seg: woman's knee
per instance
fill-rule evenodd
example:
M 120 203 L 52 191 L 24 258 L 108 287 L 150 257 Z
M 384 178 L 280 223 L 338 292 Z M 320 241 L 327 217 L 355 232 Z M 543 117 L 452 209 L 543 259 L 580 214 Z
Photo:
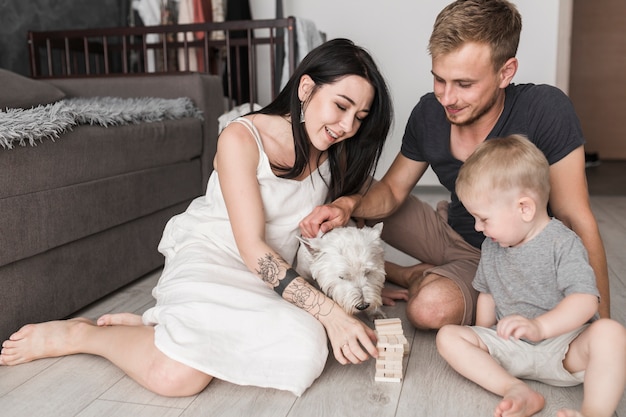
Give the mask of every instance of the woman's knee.
M 204 390 L 211 381 L 213 377 L 197 370 L 175 362 L 168 359 L 164 361 L 155 362 L 147 379 L 146 383 L 146 387 L 150 390 L 160 395 L 170 397 L 183 397 L 195 395 Z

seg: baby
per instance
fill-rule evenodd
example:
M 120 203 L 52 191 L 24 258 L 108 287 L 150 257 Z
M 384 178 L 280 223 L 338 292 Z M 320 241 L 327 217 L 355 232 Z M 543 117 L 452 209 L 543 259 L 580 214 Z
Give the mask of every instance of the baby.
M 475 327 L 449 325 L 442 328 L 437 335 L 437 346 L 441 355 L 457 372 L 488 390 L 503 397 L 494 412 L 494 416 L 530 416 L 543 409 L 545 400 L 541 394 L 531 389 L 522 379 L 531 379 L 557 386 L 573 386 L 584 382 L 584 398 L 581 411 L 559 410 L 558 417 L 580 416 L 595 417 L 612 416 L 623 394 L 626 383 L 626 329 L 616 321 L 597 318 L 599 294 L 585 248 L 577 235 L 558 220 L 549 216 L 547 207 L 550 189 L 548 163 L 542 152 L 525 137 L 514 135 L 504 138 L 487 140 L 478 147 L 461 168 L 456 184 L 458 197 L 475 220 L 475 229 L 485 234 L 478 270 L 472 285 L 479 292 Z

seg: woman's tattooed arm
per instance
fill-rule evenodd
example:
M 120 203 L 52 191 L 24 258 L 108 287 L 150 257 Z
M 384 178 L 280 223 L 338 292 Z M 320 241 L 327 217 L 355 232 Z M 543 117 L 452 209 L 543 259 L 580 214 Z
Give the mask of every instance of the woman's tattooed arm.
M 301 277 L 299 277 L 289 283 L 282 296 L 288 301 L 311 314 L 318 320 L 323 316 L 330 314 L 335 303 Z M 280 257 L 275 257 L 272 253 L 268 253 L 258 260 L 259 269 L 256 271 L 264 282 L 273 289 L 279 285 L 279 280 L 284 278 L 290 266 Z
M 284 298 L 311 314 L 318 320 L 323 316 L 329 315 L 335 304 L 332 300 L 316 289 L 302 278 L 296 280 L 286 289 Z
M 256 271 L 264 282 L 273 288 L 278 284 L 280 269 L 287 270 L 286 263 L 282 258 L 276 258 L 272 253 L 268 253 L 263 257 L 258 260 L 259 269 Z

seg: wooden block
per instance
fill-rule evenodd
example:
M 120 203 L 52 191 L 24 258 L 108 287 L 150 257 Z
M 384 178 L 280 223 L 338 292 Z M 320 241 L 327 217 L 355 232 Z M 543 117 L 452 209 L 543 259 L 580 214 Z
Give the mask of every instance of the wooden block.
M 409 351 L 408 342 L 404 335 L 400 318 L 392 318 L 390 319 L 381 319 L 375 320 L 376 335 L 378 339 L 377 348 L 379 351 L 379 356 L 376 362 L 376 366 L 375 381 L 384 382 L 399 382 L 402 380 L 403 356 Z
M 404 355 L 404 349 L 402 349 L 402 346 L 398 346 L 398 348 L 394 350 L 392 350 L 378 349 L 378 357 L 382 359 L 397 358 L 401 359 Z
M 401 320 L 398 318 L 390 318 L 386 319 L 377 319 L 374 321 L 376 328 L 381 327 L 386 325 L 395 324 L 401 324 Z
M 399 318 L 393 318 L 391 319 L 379 319 L 375 320 L 375 326 L 377 334 L 381 335 L 390 334 L 402 334 L 403 332 L 401 322 Z
M 383 361 L 381 362 L 376 364 L 376 369 L 397 369 L 401 370 L 402 368 L 402 362 L 388 361 Z
M 376 372 L 375 381 L 388 382 L 401 382 L 402 378 L 402 370 L 380 370 Z
M 375 376 L 375 381 L 380 382 L 401 382 L 402 380 L 402 378 L 395 377 L 391 377 Z

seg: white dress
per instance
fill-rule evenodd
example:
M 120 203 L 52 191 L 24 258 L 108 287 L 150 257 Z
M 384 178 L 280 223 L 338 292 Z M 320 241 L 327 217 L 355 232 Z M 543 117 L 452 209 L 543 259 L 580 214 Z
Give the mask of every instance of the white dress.
M 218 179 L 218 174 L 215 170 L 210 177 L 206 195 L 195 199 L 185 212 L 172 218 L 165 228 L 158 250 L 165 255 L 165 267 L 153 294 L 157 304 L 143 314 L 144 324 L 155 325 L 155 345 L 169 357 L 212 376 L 236 384 L 275 388 L 301 395 L 322 372 L 329 354 L 324 326 L 311 315 L 281 298 L 246 267 L 239 254 L 230 225 Z M 265 209 L 267 242 L 287 261 L 294 261 L 298 245 L 298 224 L 316 205 L 323 204 L 329 190 L 318 174 L 330 177 L 327 161 L 309 177 L 300 181 L 279 178 L 273 174 L 256 128 L 248 119 L 238 118 L 233 122 L 242 123 L 253 133 L 259 147 L 260 155 L 257 174 Z

